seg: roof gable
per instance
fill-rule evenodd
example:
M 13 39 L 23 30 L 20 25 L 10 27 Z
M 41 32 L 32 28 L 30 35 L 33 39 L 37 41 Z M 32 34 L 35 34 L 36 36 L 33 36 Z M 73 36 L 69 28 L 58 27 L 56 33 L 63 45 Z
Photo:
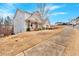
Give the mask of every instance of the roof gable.
M 27 14 L 31 15 L 32 14 L 26 11 L 23 11 L 19 9 L 17 9 L 13 18 L 14 19 L 18 13 L 18 12 Z

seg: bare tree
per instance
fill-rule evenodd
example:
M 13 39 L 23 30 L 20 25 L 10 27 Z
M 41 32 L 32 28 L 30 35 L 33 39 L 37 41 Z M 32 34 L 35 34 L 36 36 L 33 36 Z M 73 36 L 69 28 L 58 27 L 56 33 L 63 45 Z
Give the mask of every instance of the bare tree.
M 12 25 L 12 22 L 9 16 L 8 15 L 5 19 L 4 23 L 6 27 L 7 26 Z
M 3 23 L 3 17 L 0 17 L 0 27 Z
M 43 20 L 46 15 L 45 9 L 46 5 L 45 3 L 41 3 L 37 4 L 37 6 L 38 10 L 41 15 L 41 17 Z
M 50 9 L 46 7 L 48 7 L 48 4 L 46 3 L 39 3 L 38 5 L 37 3 L 37 8 L 39 12 L 41 15 L 41 19 L 45 20 L 47 17 L 48 19 L 48 17 L 50 10 Z M 47 8 L 47 9 L 46 9 L 46 8 Z

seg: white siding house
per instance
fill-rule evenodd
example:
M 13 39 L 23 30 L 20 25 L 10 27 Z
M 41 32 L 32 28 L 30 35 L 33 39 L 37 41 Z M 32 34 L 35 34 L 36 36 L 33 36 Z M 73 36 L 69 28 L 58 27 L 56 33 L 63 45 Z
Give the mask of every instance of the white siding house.
M 46 28 L 50 28 L 50 23 L 48 19 L 45 19 L 43 22 L 43 26 L 46 30 Z
M 31 16 L 31 14 L 27 12 L 24 12 L 18 9 L 17 9 L 16 13 L 13 20 L 14 20 L 14 33 L 16 34 L 22 32 L 26 32 L 26 28 L 27 28 L 25 20 L 29 17 Z
M 41 17 L 40 13 L 36 11 L 37 12 L 31 13 L 25 12 L 18 9 L 17 9 L 16 13 L 14 17 L 14 28 L 13 26 L 14 30 L 14 34 L 21 33 L 22 32 L 26 32 L 26 30 L 34 30 L 43 29 L 41 28 L 45 27 L 49 26 L 49 22 L 46 18 L 46 20 L 42 20 Z

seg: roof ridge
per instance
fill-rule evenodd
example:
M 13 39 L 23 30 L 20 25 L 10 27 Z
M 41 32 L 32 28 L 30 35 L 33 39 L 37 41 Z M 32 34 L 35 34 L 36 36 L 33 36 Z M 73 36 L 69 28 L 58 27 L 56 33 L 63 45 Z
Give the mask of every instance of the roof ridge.
M 17 11 L 19 11 L 24 13 L 33 14 L 27 11 L 25 11 L 21 9 L 17 8 L 16 12 Z

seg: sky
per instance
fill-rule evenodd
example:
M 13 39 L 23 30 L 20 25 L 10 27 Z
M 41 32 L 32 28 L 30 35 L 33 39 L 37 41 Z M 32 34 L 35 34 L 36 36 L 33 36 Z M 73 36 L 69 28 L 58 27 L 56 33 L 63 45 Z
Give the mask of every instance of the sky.
M 49 20 L 51 24 L 55 24 L 57 22 L 67 22 L 79 16 L 79 3 L 47 3 L 45 7 L 45 10 L 49 9 L 47 10 L 49 10 L 48 15 Z M 38 8 L 38 3 L 0 3 L 0 16 L 5 18 L 7 16 L 13 17 L 14 16 L 17 9 L 22 9 L 20 10 L 26 11 L 31 13 L 35 12 Z

